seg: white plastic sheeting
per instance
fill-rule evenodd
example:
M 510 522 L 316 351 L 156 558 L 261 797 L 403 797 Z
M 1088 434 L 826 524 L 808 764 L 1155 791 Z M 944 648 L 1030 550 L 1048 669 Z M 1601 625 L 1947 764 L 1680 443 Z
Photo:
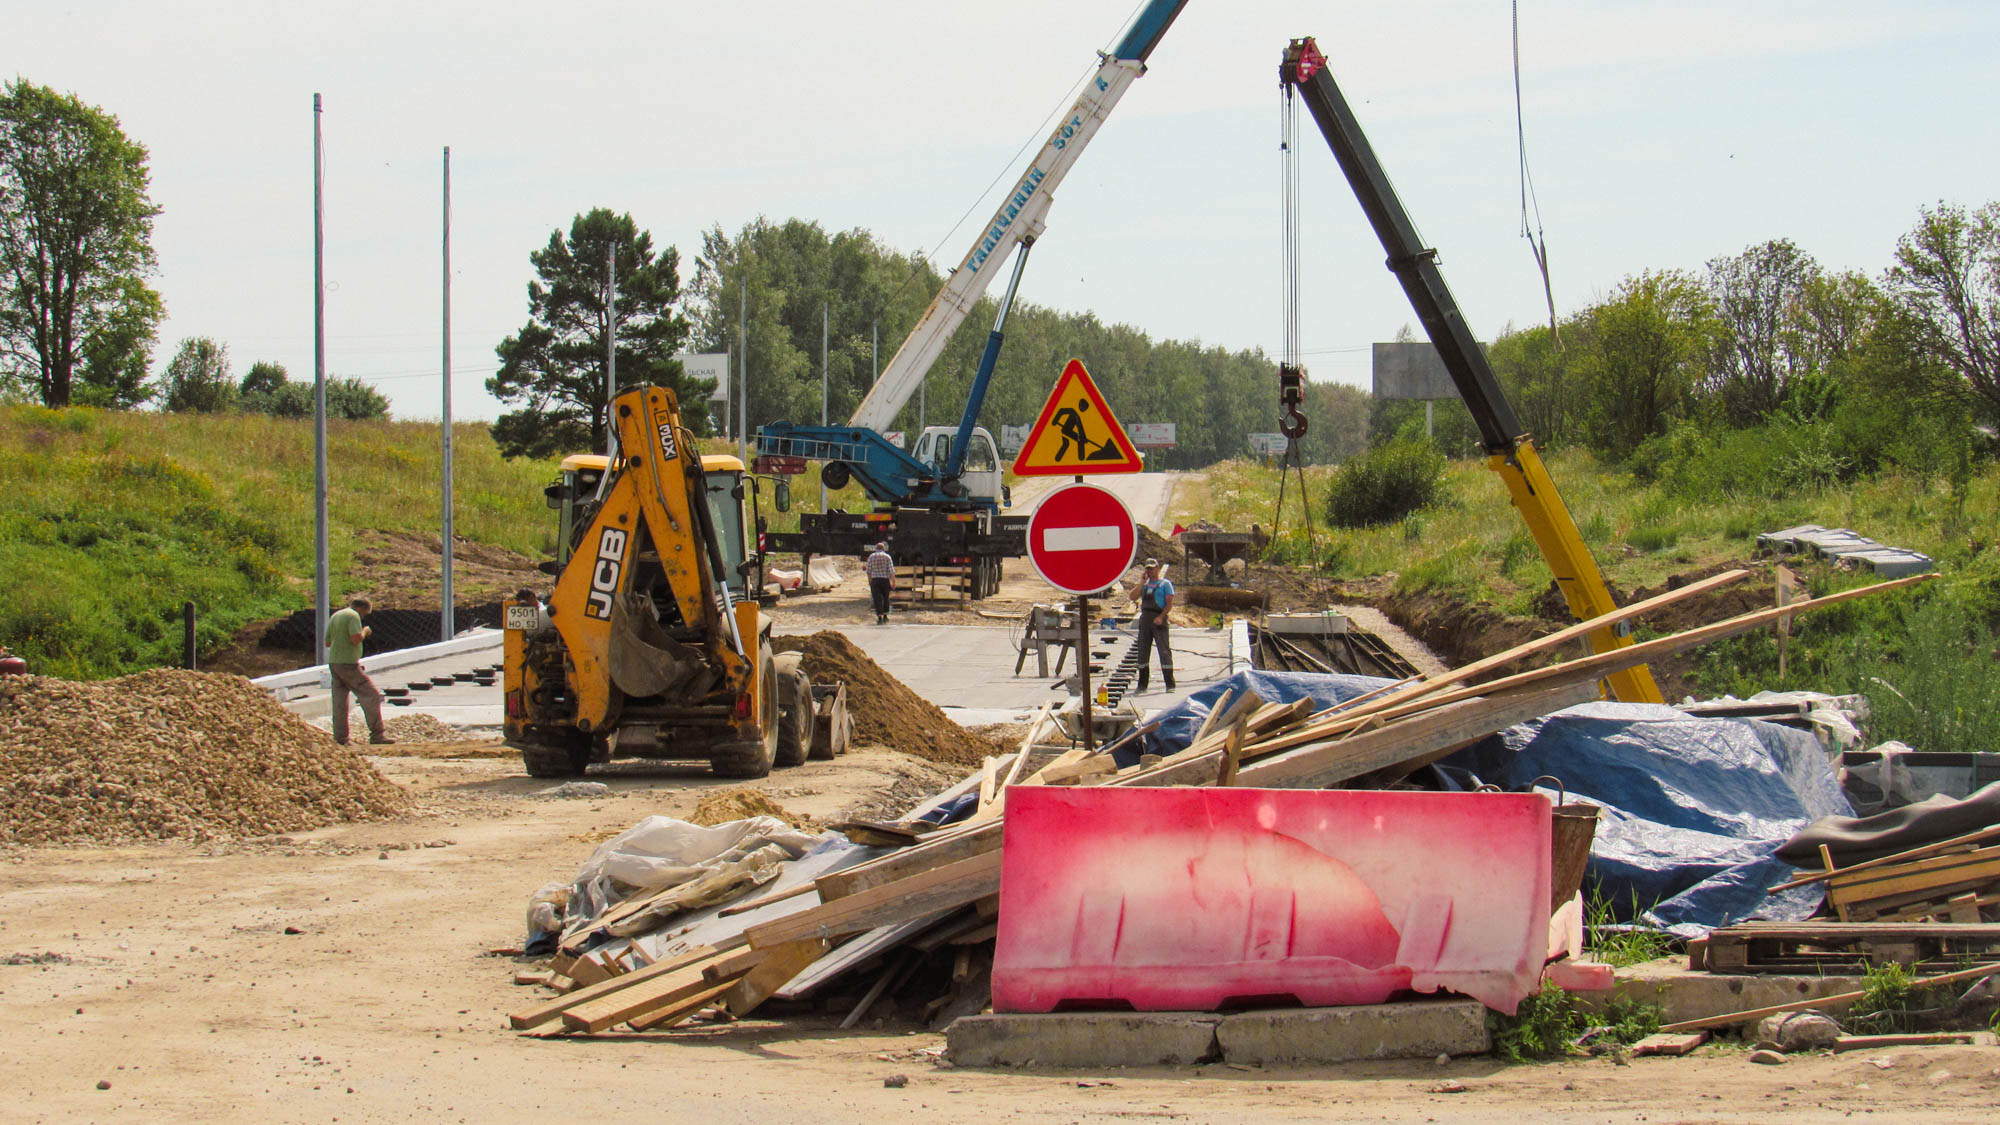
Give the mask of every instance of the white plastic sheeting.
M 613 905 L 637 895 L 656 892 L 735 869 L 749 875 L 787 860 L 801 857 L 821 840 L 817 834 L 801 831 L 776 818 L 761 816 L 705 827 L 669 817 L 650 816 L 601 845 L 581 867 L 573 885 L 567 916 L 569 926 L 598 917 Z

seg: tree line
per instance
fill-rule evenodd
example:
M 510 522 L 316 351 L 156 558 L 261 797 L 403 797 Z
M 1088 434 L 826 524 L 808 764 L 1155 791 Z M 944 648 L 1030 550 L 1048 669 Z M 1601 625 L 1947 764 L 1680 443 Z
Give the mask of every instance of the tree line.
M 163 301 L 147 280 L 158 263 L 151 241 L 153 219 L 161 210 L 149 200 L 148 150 L 125 136 L 116 118 L 72 95 L 19 79 L 0 89 L 0 395 L 34 399 L 49 407 L 80 405 L 126 410 L 153 402 L 166 411 L 216 412 L 234 409 L 290 417 L 313 414 L 313 387 L 291 381 L 281 364 L 255 363 L 239 382 L 234 378 L 225 346 L 206 336 L 184 339 L 156 380 L 149 372 Z M 387 417 L 387 400 L 361 380 L 329 378 L 326 389 L 329 415 L 354 419 Z
M 1993 456 L 2000 423 L 2000 202 L 1973 208 L 1944 201 L 1923 209 L 1879 276 L 1827 270 L 1795 243 L 1778 238 L 1691 269 L 1641 270 L 1604 299 L 1547 325 L 1500 333 L 1488 354 L 1527 431 L 1544 447 L 1583 446 L 1653 476 L 1781 489 L 1830 481 L 1892 465 L 1963 476 L 1974 459 Z M 618 384 L 665 383 L 693 404 L 711 391 L 672 358 L 681 351 L 730 352 L 732 373 L 748 367 L 748 423 L 811 422 L 827 417 L 847 418 L 944 281 L 923 257 L 896 252 L 860 229 L 829 234 L 816 221 L 756 219 L 734 232 L 709 227 L 684 287 L 677 247 L 658 247 L 630 214 L 595 207 L 530 254 L 529 321 L 499 344 L 489 391 L 508 407 L 491 430 L 504 453 L 538 456 L 603 445 L 606 336 L 615 338 Z M 124 136 L 115 116 L 22 78 L 0 88 L 0 392 L 48 404 L 308 414 L 311 390 L 271 363 L 256 363 L 238 380 L 221 345 L 205 336 L 183 340 L 157 379 L 148 376 L 162 302 L 147 280 L 155 269 L 146 147 Z M 1080 357 L 1125 422 L 1174 422 L 1178 445 L 1150 457 L 1160 467 L 1194 467 L 1247 453 L 1246 435 L 1277 430 L 1276 362 L 1264 352 L 1152 337 L 1136 328 L 1020 301 L 1009 317 L 1006 343 L 978 421 L 991 429 L 1031 422 L 1065 361 Z M 1318 382 L 1308 388 L 1307 460 L 1340 461 L 1420 426 L 1421 403 L 1376 401 L 1357 388 Z M 973 310 L 896 424 L 907 432 L 958 418 L 996 309 L 988 297 Z M 382 417 L 387 402 L 360 380 L 329 380 L 329 411 L 345 417 Z M 1438 403 L 1435 445 L 1454 456 L 1475 451 L 1474 429 L 1461 403 Z M 689 410 L 698 431 L 741 420 Z

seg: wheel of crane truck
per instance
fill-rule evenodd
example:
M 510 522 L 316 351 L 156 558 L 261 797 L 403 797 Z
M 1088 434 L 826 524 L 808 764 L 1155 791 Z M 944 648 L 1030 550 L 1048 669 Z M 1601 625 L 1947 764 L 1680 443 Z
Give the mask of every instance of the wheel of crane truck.
M 716 777 L 750 779 L 768 776 L 774 764 L 779 738 L 779 692 L 775 689 L 777 678 L 773 656 L 767 647 L 760 660 L 758 681 L 760 688 L 758 729 L 763 737 L 748 741 L 719 743 L 711 753 L 711 768 Z
M 851 469 L 845 462 L 831 461 L 824 464 L 820 474 L 824 485 L 830 489 L 838 490 L 847 486 L 851 480 Z
M 547 746 L 521 747 L 523 763 L 528 776 L 538 778 L 570 778 L 584 776 L 590 760 L 591 746 L 586 745 L 570 748 Z
M 793 767 L 806 762 L 813 741 L 815 720 L 810 677 L 799 668 L 799 653 L 779 654 L 776 660 L 779 695 L 778 743 L 775 754 L 775 764 L 780 767 Z

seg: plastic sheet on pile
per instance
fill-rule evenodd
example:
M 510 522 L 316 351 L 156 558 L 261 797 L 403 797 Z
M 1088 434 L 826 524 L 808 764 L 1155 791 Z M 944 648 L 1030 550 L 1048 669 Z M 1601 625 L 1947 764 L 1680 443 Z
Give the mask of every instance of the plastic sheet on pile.
M 1588 871 L 1592 883 L 1615 907 L 1633 903 L 1643 909 L 1640 920 L 1686 938 L 1753 917 L 1792 922 L 1812 915 L 1824 892 L 1816 885 L 1768 896 L 1766 888 L 1793 878 L 1793 868 L 1774 854 L 1793 835 L 1819 817 L 1852 813 L 1831 765 L 1816 739 L 1809 733 L 1755 720 L 1698 718 L 1665 706 L 1593 702 L 1509 729 L 1447 760 L 1439 774 L 1462 778 L 1462 770 L 1505 789 L 1520 789 L 1542 774 L 1562 779 L 1569 799 L 1602 806 Z
M 694 881 L 754 858 L 766 862 L 751 864 L 760 867 L 803 856 L 820 841 L 819 835 L 795 829 L 775 817 L 761 816 L 705 827 L 669 817 L 649 816 L 600 846 L 582 866 L 575 879 L 566 921 L 571 925 L 600 916 L 606 909 L 635 893 L 656 891 Z
M 1230 691 L 1232 703 L 1248 690 L 1267 703 L 1286 703 L 1309 697 L 1323 708 L 1372 692 L 1395 681 L 1358 675 L 1255 671 L 1241 672 L 1197 690 L 1155 715 L 1158 728 L 1144 736 L 1144 747 L 1113 752 L 1120 767 L 1137 764 L 1142 752 L 1167 756 L 1186 749 L 1224 691 Z

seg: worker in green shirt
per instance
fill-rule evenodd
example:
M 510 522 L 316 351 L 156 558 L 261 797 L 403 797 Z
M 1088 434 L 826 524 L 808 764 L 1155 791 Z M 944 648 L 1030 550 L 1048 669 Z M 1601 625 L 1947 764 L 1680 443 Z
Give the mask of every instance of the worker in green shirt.
M 349 606 L 333 614 L 328 621 L 325 645 L 328 650 L 328 667 L 332 684 L 331 716 L 333 737 L 341 746 L 348 744 L 349 697 L 351 693 L 360 704 L 369 730 L 371 744 L 388 744 L 392 742 L 384 732 L 381 708 L 383 696 L 360 666 L 364 641 L 371 631 L 362 620 L 372 607 L 368 598 L 356 597 L 350 601 Z

